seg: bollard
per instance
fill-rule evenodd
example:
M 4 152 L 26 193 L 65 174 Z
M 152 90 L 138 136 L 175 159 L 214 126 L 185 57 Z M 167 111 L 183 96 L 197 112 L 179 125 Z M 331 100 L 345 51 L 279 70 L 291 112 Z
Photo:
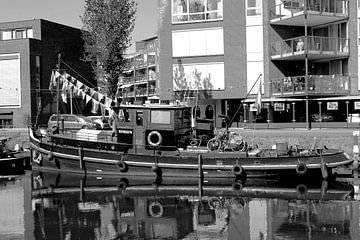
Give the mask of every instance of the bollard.
M 359 131 L 354 131 L 353 134 L 354 138 L 353 153 L 353 159 L 354 157 L 353 165 L 353 169 L 356 170 L 358 169 L 359 165 Z M 357 173 L 357 171 L 354 171 L 354 173 Z M 356 178 L 358 177 L 358 174 L 355 175 L 357 175 Z

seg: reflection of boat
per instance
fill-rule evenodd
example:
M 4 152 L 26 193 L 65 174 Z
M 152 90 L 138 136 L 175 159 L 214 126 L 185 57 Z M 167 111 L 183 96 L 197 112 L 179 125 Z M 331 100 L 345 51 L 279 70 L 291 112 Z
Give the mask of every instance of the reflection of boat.
M 181 186 L 173 186 L 166 180 L 164 185 L 153 186 L 152 182 L 145 179 L 134 184 L 136 179 L 128 179 L 129 184 L 127 188 L 119 190 L 114 179 L 98 179 L 98 184 L 95 177 L 92 179 L 84 178 L 80 175 L 34 172 L 32 198 L 35 227 L 34 233 L 35 237 L 64 236 L 71 238 L 86 239 L 115 238 L 158 239 L 194 239 L 195 235 L 199 239 L 239 239 L 239 231 L 249 237 L 244 239 L 258 239 L 259 233 L 275 235 L 287 234 L 291 236 L 287 231 L 291 230 L 291 226 L 311 226 L 311 229 L 304 228 L 303 233 L 308 231 L 309 235 L 326 236 L 328 229 L 337 228 L 339 236 L 344 236 L 349 233 L 351 225 L 358 226 L 359 219 L 348 212 L 355 211 L 360 206 L 352 206 L 352 202 L 326 201 L 345 199 L 349 197 L 352 191 L 348 186 L 338 183 L 328 183 L 326 188 L 326 182 L 308 184 L 302 183 L 288 183 L 285 187 L 277 181 L 264 181 L 256 179 L 245 183 L 242 189 L 233 189 L 232 185 L 227 186 L 225 181 L 221 187 L 213 183 L 204 186 L 200 192 L 195 180 L 188 180 Z M 299 193 L 295 187 L 300 184 L 307 187 L 307 192 Z M 353 237 L 358 236 L 359 232 L 351 232 Z M 333 213 L 342 217 L 331 217 Z M 303 211 L 307 211 L 309 219 Z M 256 233 L 250 229 L 257 229 Z M 103 180 L 108 181 L 108 186 Z M 180 179 L 176 184 L 181 184 Z
M 278 144 L 277 149 L 257 149 L 247 150 L 243 141 L 230 134 L 231 139 L 226 137 L 212 139 L 214 145 L 227 141 L 228 151 L 212 151 L 205 147 L 195 146 L 189 146 L 191 138 L 191 108 L 187 106 L 175 105 L 123 105 L 114 108 L 116 112 L 122 112 L 123 118 L 116 120 L 118 137 L 112 142 L 111 132 L 83 129 L 77 132 L 65 132 L 57 130 L 46 135 L 36 134 L 30 129 L 30 140 L 32 151 L 33 167 L 41 169 L 51 168 L 59 171 L 76 172 L 84 172 L 92 174 L 136 176 L 152 175 L 187 177 L 199 176 L 199 171 L 205 177 L 214 177 L 225 178 L 237 176 L 250 177 L 256 176 L 291 175 L 304 175 L 315 174 L 319 177 L 325 178 L 332 173 L 332 169 L 338 166 L 349 164 L 353 161 L 342 150 L 311 148 L 313 149 L 288 148 L 287 144 Z
M 280 180 L 272 179 L 259 179 L 253 178 L 245 180 L 239 179 L 224 179 L 220 181 L 217 179 L 209 179 L 202 181 L 197 178 L 182 178 L 170 177 L 166 178 L 146 177 L 141 178 L 135 177 L 121 177 L 85 176 L 78 174 L 61 174 L 54 172 L 40 172 L 34 171 L 33 184 L 33 195 L 40 194 L 70 192 L 77 192 L 84 193 L 88 191 L 92 192 L 97 190 L 113 192 L 118 192 L 125 196 L 149 196 L 153 195 L 162 196 L 185 195 L 194 196 L 238 196 L 256 198 L 306 199 L 321 200 L 340 200 L 351 199 L 353 192 L 353 187 L 346 184 L 333 181 L 289 181 L 285 182 Z

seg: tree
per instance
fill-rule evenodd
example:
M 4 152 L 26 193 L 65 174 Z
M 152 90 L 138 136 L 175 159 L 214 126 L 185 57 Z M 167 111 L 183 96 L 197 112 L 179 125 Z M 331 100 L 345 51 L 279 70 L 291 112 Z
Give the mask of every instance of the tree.
M 116 94 L 116 85 L 126 65 L 126 60 L 124 57 L 124 53 L 130 45 L 132 30 L 133 32 L 137 4 L 132 0 L 85 0 L 85 11 L 82 20 L 84 25 L 83 30 L 83 36 L 85 52 L 85 61 L 90 61 L 94 72 L 98 80 L 98 84 L 105 88 L 108 95 L 112 97 Z

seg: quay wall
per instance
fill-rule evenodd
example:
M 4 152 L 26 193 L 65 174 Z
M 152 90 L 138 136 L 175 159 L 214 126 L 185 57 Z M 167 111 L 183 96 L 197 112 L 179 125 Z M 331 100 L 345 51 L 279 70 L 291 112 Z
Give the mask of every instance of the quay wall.
M 310 129 L 312 130 L 303 129 L 250 129 L 230 128 L 229 131 L 235 132 L 241 135 L 248 144 L 253 145 L 257 144 L 262 147 L 270 147 L 277 142 L 287 142 L 289 147 L 296 144 L 300 147 L 311 147 L 314 141 L 315 136 L 318 140 L 318 147 L 322 147 L 325 146 L 329 148 L 333 148 L 345 150 L 344 151 L 352 156 L 354 141 L 353 131 L 359 131 L 359 129 Z

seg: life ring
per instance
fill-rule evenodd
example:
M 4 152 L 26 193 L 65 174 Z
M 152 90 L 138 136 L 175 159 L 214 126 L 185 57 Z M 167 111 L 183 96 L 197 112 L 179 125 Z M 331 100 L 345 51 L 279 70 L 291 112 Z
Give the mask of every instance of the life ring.
M 163 210 L 164 212 L 162 204 L 158 201 L 154 201 L 149 204 L 149 214 L 153 217 L 158 218 L 162 216 L 163 214 Z
M 299 163 L 296 167 L 296 171 L 299 175 L 303 175 L 306 174 L 308 169 L 305 163 Z
M 42 161 L 42 154 L 36 151 L 33 151 L 32 154 L 32 161 L 40 165 Z
M 117 166 L 121 173 L 122 172 L 127 172 L 128 170 L 128 166 L 125 162 L 123 156 L 121 159 L 117 164 Z
M 243 174 L 243 172 L 244 172 L 242 167 L 238 164 L 235 164 L 232 169 L 232 171 L 235 176 L 239 176 Z
M 161 134 L 157 131 L 151 131 L 148 135 L 147 140 L 150 145 L 154 147 L 155 147 L 159 146 L 162 142 L 162 138 Z M 158 141 L 153 141 L 153 137 L 156 136 L 157 140 Z

